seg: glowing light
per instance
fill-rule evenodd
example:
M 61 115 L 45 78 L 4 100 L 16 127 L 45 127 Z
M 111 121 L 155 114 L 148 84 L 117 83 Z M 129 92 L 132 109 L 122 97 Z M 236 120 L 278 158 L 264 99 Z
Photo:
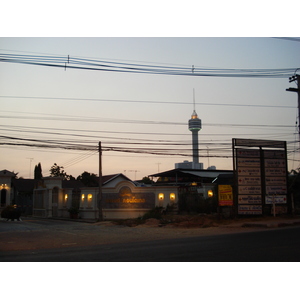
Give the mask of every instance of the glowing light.
M 159 193 L 158 198 L 160 200 L 164 200 L 164 194 L 163 193 Z
M 68 199 L 68 194 L 65 194 L 64 198 L 66 202 Z
M 8 188 L 7 184 L 2 184 L 1 187 L 0 185 L 1 189 L 8 189 Z
M 208 190 L 208 194 L 207 192 L 209 198 L 213 197 L 213 191 L 212 190 Z
M 89 202 L 92 201 L 92 196 L 93 198 L 92 194 L 88 194 L 87 198 Z
M 85 195 L 83 193 L 81 197 L 82 201 L 84 201 L 85 197 Z
M 175 200 L 175 193 L 171 193 L 170 196 L 170 200 L 173 201 Z

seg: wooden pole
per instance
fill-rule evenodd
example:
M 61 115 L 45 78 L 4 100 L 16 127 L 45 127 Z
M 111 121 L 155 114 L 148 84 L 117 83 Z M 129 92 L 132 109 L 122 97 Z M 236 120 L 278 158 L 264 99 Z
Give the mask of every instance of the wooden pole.
M 99 190 L 98 201 L 99 217 L 99 221 L 103 221 L 102 201 L 102 153 L 101 142 L 99 142 Z

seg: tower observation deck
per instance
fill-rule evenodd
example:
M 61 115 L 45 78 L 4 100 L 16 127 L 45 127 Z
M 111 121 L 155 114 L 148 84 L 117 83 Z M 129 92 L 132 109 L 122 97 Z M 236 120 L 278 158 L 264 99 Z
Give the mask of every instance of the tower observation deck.
M 198 133 L 201 129 L 202 127 L 201 122 L 201 118 L 200 120 L 194 108 L 194 110 L 192 116 L 188 123 L 189 129 L 192 133 L 192 140 L 193 158 L 193 164 L 195 165 L 199 163 L 199 152 L 198 137 Z

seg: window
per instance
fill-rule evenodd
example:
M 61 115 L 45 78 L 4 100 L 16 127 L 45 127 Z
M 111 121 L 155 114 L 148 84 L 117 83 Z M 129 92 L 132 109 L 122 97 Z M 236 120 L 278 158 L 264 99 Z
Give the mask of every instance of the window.
M 162 201 L 164 200 L 164 194 L 163 193 L 159 193 L 158 198 L 161 202 Z
M 83 193 L 81 196 L 81 202 L 80 206 L 83 207 L 84 207 L 85 197 L 85 196 Z
M 88 207 L 91 208 L 92 206 L 92 201 L 93 195 L 92 194 L 88 194 L 87 198 L 88 202 Z
M 63 205 L 65 208 L 67 206 L 68 198 L 68 194 L 64 194 L 64 198 Z

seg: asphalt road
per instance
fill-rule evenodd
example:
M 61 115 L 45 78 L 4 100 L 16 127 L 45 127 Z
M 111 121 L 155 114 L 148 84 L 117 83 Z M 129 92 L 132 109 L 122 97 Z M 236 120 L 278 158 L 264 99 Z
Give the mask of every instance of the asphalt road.
M 147 241 L 134 241 L 118 243 L 82 246 L 77 247 L 36 249 L 9 251 L 2 251 L 0 255 L 0 261 L 7 262 L 11 262 L 15 261 L 20 262 L 296 262 L 300 261 L 300 226 L 283 228 L 262 230 L 251 232 L 244 232 L 205 236 L 201 236 L 182 238 L 162 239 Z M 35 232 L 44 228 L 37 225 Z M 27 230 L 35 231 L 29 225 Z M 49 230 L 52 232 L 50 224 Z

